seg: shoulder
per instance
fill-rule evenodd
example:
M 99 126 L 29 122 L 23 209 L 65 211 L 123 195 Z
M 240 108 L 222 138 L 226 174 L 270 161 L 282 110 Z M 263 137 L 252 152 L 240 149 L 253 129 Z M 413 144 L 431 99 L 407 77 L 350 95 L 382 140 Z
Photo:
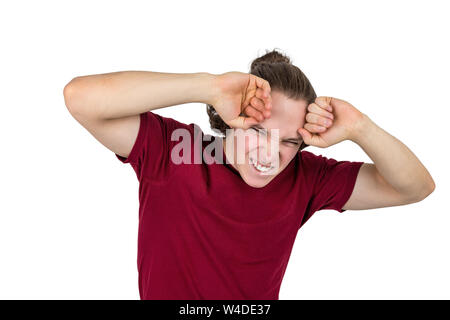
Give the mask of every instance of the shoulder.
M 309 183 L 316 183 L 318 178 L 319 179 L 328 173 L 331 169 L 336 167 L 339 162 L 333 158 L 330 158 L 319 154 L 315 154 L 311 152 L 305 151 L 301 151 L 299 156 L 301 164 L 300 166 L 304 176 Z
M 310 170 L 314 169 L 315 168 L 319 168 L 325 162 L 332 160 L 322 155 L 317 155 L 311 152 L 307 151 L 303 151 L 299 152 L 299 157 L 303 168 Z
M 192 123 L 188 123 L 182 122 L 171 117 L 161 115 L 151 111 L 148 111 L 141 114 L 141 120 L 142 124 L 141 126 L 144 130 L 149 132 L 147 139 L 154 142 L 158 140 L 162 143 L 166 143 L 169 148 L 173 147 L 177 142 L 181 141 L 193 143 L 195 141 L 202 140 L 204 135 L 199 125 Z
M 192 130 L 195 125 L 195 124 L 192 123 L 188 124 L 167 116 L 163 116 L 151 111 L 146 111 L 148 112 L 144 112 L 141 116 L 141 119 L 148 123 L 159 126 L 167 130 L 172 130 L 172 131 L 179 128 L 183 128 L 188 130 Z
M 301 157 L 304 161 L 311 162 L 315 162 L 313 161 L 328 159 L 324 156 L 319 154 L 320 155 L 317 155 L 311 152 L 303 150 L 304 151 L 299 152 Z
M 323 167 L 329 166 L 333 166 L 346 162 L 351 162 L 349 161 L 339 161 L 333 158 L 318 154 L 315 154 L 311 152 L 305 151 L 301 151 L 301 155 L 300 156 L 302 163 L 305 166 L 311 169 L 313 168 L 317 168 L 319 169 Z

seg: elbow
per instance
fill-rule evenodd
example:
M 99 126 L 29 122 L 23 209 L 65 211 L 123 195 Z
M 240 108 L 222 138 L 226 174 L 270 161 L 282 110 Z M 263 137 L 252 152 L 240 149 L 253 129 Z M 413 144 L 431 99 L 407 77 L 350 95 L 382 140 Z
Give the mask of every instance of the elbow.
M 80 98 L 79 78 L 78 77 L 74 78 L 70 81 L 70 82 L 66 84 L 63 90 L 63 93 L 65 104 L 69 112 L 73 115 L 79 114 L 81 110 L 81 103 L 79 102 Z
M 435 188 L 435 184 L 433 180 L 431 180 L 431 182 L 422 188 L 422 193 L 416 198 L 416 202 L 422 201 L 423 200 L 429 196 L 430 194 L 434 192 Z
M 427 193 L 425 197 L 425 198 L 429 196 L 430 194 L 434 192 L 435 188 L 435 184 L 433 180 L 431 178 L 431 183 Z
M 429 184 L 428 182 L 427 187 L 423 188 L 426 190 L 425 195 L 422 200 L 429 196 L 430 194 L 434 192 L 436 185 L 435 187 L 435 183 L 430 174 L 429 177 Z
M 104 109 L 104 97 L 108 94 L 107 89 L 108 85 L 105 80 L 100 79 L 99 81 L 88 76 L 80 76 L 74 78 L 64 86 L 63 93 L 66 107 L 72 116 L 78 120 L 85 119 L 104 119 L 103 113 Z
M 94 104 L 96 107 L 94 107 L 92 101 L 95 101 L 96 97 L 96 90 L 92 88 L 92 82 L 90 83 L 83 77 L 75 77 L 68 83 L 64 86 L 63 92 L 65 104 L 68 110 L 73 117 L 77 119 L 84 118 L 95 118 L 99 117 L 98 112 L 98 107 Z

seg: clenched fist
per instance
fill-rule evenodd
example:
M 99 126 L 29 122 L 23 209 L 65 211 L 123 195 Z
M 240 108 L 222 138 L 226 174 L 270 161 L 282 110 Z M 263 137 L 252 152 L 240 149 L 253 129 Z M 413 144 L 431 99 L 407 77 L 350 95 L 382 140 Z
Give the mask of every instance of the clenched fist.
M 364 118 L 364 114 L 359 111 L 352 105 L 346 101 L 335 98 L 322 96 L 316 98 L 315 102 L 310 104 L 307 108 L 306 121 L 303 128 L 299 128 L 298 131 L 306 144 L 322 148 L 325 148 L 338 143 L 344 140 L 352 140 L 360 127 Z
M 252 126 L 261 122 L 266 118 L 270 117 L 272 105 L 272 101 L 270 93 L 271 89 L 268 81 L 254 75 L 240 72 L 233 71 L 215 76 L 213 83 L 214 89 L 214 100 L 212 104 L 214 108 L 226 124 L 233 128 L 238 128 L 247 129 Z

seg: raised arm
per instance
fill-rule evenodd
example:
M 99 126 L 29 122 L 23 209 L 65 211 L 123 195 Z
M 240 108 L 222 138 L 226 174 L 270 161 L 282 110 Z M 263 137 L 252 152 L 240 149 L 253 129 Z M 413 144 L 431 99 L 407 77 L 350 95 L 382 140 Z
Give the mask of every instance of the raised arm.
M 409 204 L 423 200 L 434 191 L 435 187 L 434 181 L 427 169 L 407 146 L 374 123 L 367 115 L 361 112 L 349 103 L 343 100 L 330 97 L 318 97 L 315 102 L 308 106 L 307 123 L 299 131 L 302 135 L 306 144 L 319 147 L 325 148 L 345 140 L 353 141 L 360 146 L 375 163 L 363 163 L 359 171 L 351 196 L 342 208 L 346 210 L 361 210 Z M 331 119 L 329 123 L 325 121 Z
M 169 106 L 193 102 L 212 103 L 212 97 L 214 93 L 212 86 L 214 75 L 207 73 L 165 73 L 145 71 L 123 71 L 117 72 L 76 77 L 69 82 L 64 88 L 64 96 L 66 105 L 71 115 L 101 143 L 110 150 L 123 157 L 128 157 L 136 139 L 139 130 L 140 120 L 139 114 L 152 110 Z
M 123 157 L 128 157 L 136 139 L 139 130 L 140 114 L 155 109 L 181 104 L 196 102 L 213 105 L 224 121 L 231 126 L 244 128 L 257 123 L 270 116 L 266 109 L 270 109 L 269 83 L 265 80 L 250 74 L 232 71 L 219 75 L 202 72 L 198 73 L 167 73 L 144 71 L 124 71 L 76 77 L 67 84 L 64 89 L 64 96 L 66 105 L 71 115 L 100 142 L 110 150 Z

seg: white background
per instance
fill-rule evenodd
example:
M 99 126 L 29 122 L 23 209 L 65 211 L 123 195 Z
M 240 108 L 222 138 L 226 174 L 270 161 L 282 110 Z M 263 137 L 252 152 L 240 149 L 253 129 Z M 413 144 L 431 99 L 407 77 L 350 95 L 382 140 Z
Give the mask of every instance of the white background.
M 411 149 L 428 169 L 436 182 L 436 191 L 422 202 L 404 206 L 341 213 L 329 210 L 316 213 L 299 231 L 281 288 L 280 299 L 450 299 L 449 171 L 447 161 L 449 117 L 449 23 L 447 1 L 179 1 L 78 1 L 27 1 L 3 2 L 0 6 L 1 50 L 0 69 L 1 100 L 0 233 L 0 299 L 139 299 L 136 260 L 138 216 L 138 181 L 131 167 L 120 162 L 71 117 L 64 104 L 63 86 L 75 76 L 124 70 L 140 70 L 187 73 L 204 71 L 217 74 L 229 71 L 248 72 L 252 60 L 275 47 L 288 54 L 310 79 L 318 95 L 328 95 L 347 100 Z M 154 111 L 187 123 L 195 122 L 211 134 L 204 104 L 188 104 Z M 372 162 L 358 145 L 347 141 L 326 149 L 308 147 L 308 151 L 342 160 Z

